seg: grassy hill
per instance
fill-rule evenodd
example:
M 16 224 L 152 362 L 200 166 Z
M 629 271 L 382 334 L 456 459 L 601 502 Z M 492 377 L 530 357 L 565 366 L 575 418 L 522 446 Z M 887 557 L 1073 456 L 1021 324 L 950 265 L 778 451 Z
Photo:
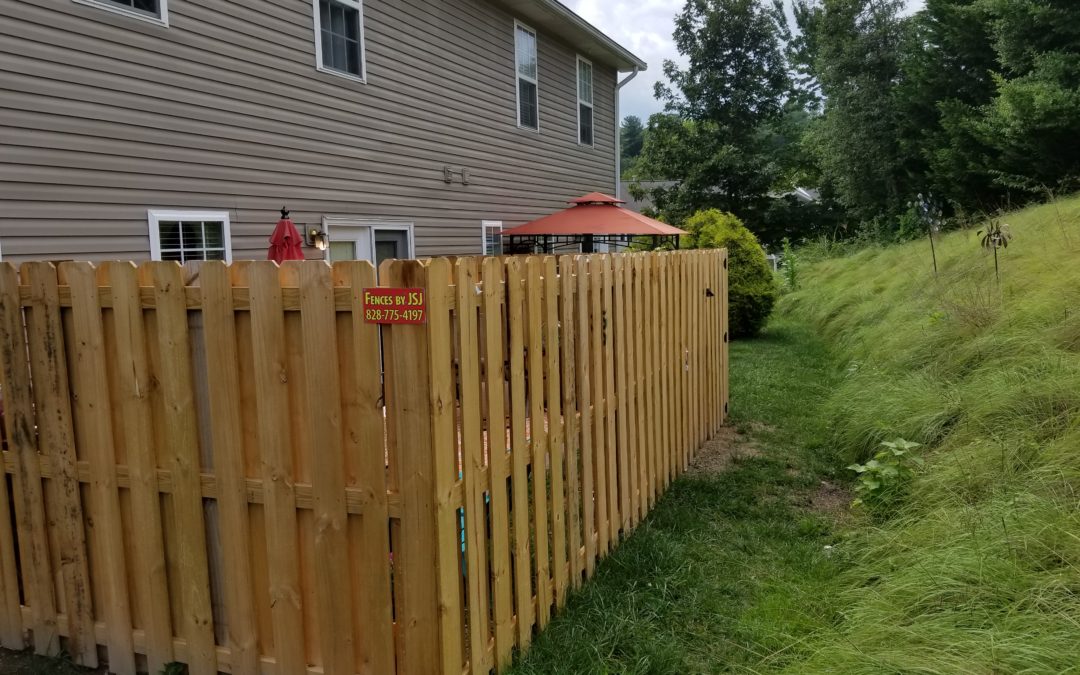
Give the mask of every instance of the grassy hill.
M 842 378 L 822 407 L 833 447 L 850 461 L 866 460 L 882 440 L 901 437 L 924 444 L 918 451 L 925 460 L 902 503 L 851 528 L 836 548 L 843 561 L 834 621 L 808 638 L 809 655 L 789 665 L 790 672 L 1046 673 L 1080 672 L 1080 196 L 1003 217 L 1014 235 L 1008 249 L 1000 252 L 1000 284 L 995 277 L 993 256 L 982 249 L 975 230 L 951 233 L 937 242 L 938 276 L 933 275 L 929 244 L 924 240 L 900 246 L 874 249 L 808 266 L 799 290 L 786 296 L 779 311 L 788 320 L 811 323 L 841 360 Z

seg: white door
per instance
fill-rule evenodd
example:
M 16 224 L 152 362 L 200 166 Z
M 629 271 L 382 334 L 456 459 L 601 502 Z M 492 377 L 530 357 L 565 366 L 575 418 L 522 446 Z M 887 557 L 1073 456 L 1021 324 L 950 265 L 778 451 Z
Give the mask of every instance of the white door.
M 323 225 L 329 239 L 328 248 L 328 257 L 331 262 L 342 260 L 370 260 L 377 268 L 385 259 L 405 259 L 414 257 L 414 244 L 411 224 L 397 223 L 375 223 L 327 219 Z

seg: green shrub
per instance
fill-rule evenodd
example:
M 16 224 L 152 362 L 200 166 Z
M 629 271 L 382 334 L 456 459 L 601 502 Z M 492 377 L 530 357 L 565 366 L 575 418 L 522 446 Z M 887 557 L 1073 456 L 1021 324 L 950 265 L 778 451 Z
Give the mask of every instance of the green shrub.
M 766 322 L 777 300 L 779 293 L 773 272 L 757 239 L 736 216 L 714 209 L 697 212 L 685 221 L 682 227 L 690 233 L 683 236 L 679 246 L 683 248 L 728 248 L 729 309 L 730 333 L 732 338 L 748 337 L 757 334 Z

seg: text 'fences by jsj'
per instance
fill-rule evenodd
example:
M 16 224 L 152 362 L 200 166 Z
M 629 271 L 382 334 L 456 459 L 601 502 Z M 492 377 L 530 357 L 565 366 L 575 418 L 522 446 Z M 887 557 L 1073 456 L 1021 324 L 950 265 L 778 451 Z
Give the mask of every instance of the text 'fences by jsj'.
M 144 264 L 32 263 L 0 266 L 0 308 L 5 480 L 0 480 L 0 645 L 67 655 L 76 662 L 127 674 L 183 662 L 193 675 L 228 673 L 420 675 L 500 672 L 630 531 L 724 420 L 727 398 L 725 250 L 583 256 L 438 259 L 388 262 L 378 272 L 367 262 L 326 263 Z M 364 310 L 397 309 L 370 288 L 406 289 L 398 318 Z

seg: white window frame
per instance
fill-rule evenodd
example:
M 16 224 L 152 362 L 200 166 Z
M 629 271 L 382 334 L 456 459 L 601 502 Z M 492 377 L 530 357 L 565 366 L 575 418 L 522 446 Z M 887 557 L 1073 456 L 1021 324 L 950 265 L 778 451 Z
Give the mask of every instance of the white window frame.
M 539 75 L 539 41 L 537 31 L 529 26 L 515 19 L 513 36 L 514 50 L 513 66 L 515 77 L 514 81 L 516 105 L 515 112 L 518 128 L 536 133 L 540 133 L 540 116 Z M 521 75 L 518 65 L 517 35 L 519 28 L 532 34 L 536 50 L 536 76 L 532 78 Z M 533 84 L 536 88 L 536 128 L 523 125 L 521 119 L 520 95 L 520 79 Z
M 367 83 L 366 46 L 365 27 L 363 5 L 363 0 L 332 0 L 358 10 L 359 18 L 358 34 L 360 45 L 360 64 L 361 72 L 360 76 L 350 73 L 323 66 L 322 50 L 320 4 L 320 0 L 312 0 L 316 71 L 332 75 L 363 84 Z
M 577 129 L 577 143 L 583 147 L 595 147 L 596 127 L 596 116 L 594 104 L 595 94 L 595 71 L 592 61 L 577 54 L 575 66 L 576 97 L 577 103 L 576 107 Z M 586 105 L 592 112 L 592 130 L 590 143 L 582 143 L 581 138 L 581 108 L 582 104 Z M 581 97 L 581 63 L 589 65 L 590 79 L 590 94 L 594 100 L 584 101 Z
M 199 210 L 185 211 L 150 209 L 148 213 L 149 232 L 151 248 L 151 259 L 157 261 L 162 260 L 162 250 L 160 238 L 160 221 L 179 220 L 221 221 L 223 225 L 223 239 L 225 258 L 225 262 L 229 263 L 233 262 L 230 218 L 228 211 L 203 211 Z
M 167 0 L 159 0 L 159 16 L 155 16 L 126 7 L 108 0 L 71 0 L 75 3 L 100 9 L 160 26 L 165 27 L 169 26 Z
M 489 230 L 493 229 L 497 229 L 500 236 L 503 228 L 503 222 L 494 220 L 483 220 L 481 223 L 482 228 L 481 235 L 482 236 L 481 243 L 481 250 L 484 256 L 492 256 L 497 254 L 488 251 L 488 242 Z

